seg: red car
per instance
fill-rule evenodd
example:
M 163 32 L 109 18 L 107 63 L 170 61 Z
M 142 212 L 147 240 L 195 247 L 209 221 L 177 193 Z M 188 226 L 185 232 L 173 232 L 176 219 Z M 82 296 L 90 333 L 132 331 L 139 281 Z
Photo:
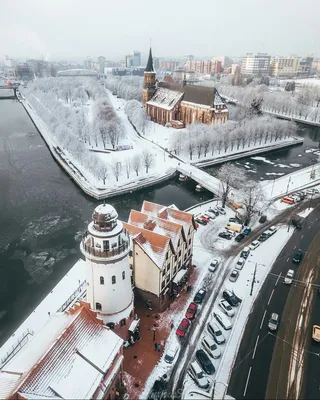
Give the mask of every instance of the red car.
M 211 220 L 207 217 L 201 215 L 200 218 L 201 219 L 206 222 L 209 223 L 210 221 Z
M 193 302 L 191 302 L 187 310 L 185 315 L 186 317 L 186 318 L 190 319 L 190 320 L 194 318 L 197 310 L 197 304 Z
M 181 337 L 184 337 L 190 325 L 190 320 L 186 318 L 184 318 L 181 322 L 179 326 L 176 331 L 176 334 Z

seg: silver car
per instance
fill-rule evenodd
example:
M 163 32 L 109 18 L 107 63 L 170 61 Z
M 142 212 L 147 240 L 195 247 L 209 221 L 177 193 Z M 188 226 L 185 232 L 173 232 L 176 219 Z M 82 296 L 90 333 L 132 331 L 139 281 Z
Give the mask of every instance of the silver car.
M 231 282 L 235 282 L 238 279 L 239 275 L 239 271 L 237 270 L 233 270 L 230 275 L 229 277 L 229 281 Z
M 268 326 L 269 330 L 274 331 L 276 331 L 278 329 L 279 323 L 279 315 L 275 313 L 273 313 L 272 312 L 271 317 L 268 322 Z

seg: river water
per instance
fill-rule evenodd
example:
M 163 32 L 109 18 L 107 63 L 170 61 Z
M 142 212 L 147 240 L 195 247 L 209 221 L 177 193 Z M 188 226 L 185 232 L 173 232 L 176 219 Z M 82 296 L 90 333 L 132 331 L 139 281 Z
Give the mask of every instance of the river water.
M 79 257 L 79 240 L 89 221 L 94 208 L 98 203 L 84 194 L 55 162 L 44 142 L 20 103 L 15 100 L 0 100 L 0 327 L 0 344 L 2 344 L 71 267 Z M 305 139 L 304 145 L 266 155 L 260 159 L 244 159 L 238 162 L 242 167 L 254 172 L 249 172 L 253 179 L 271 179 L 270 172 L 287 173 L 302 166 L 310 165 L 316 157 L 309 149 L 317 147 L 320 139 L 319 129 L 304 127 L 298 131 Z M 176 179 L 168 183 L 108 201 L 117 209 L 120 219 L 127 220 L 131 209 L 140 210 L 143 199 L 166 205 L 174 203 L 182 210 L 212 197 L 210 193 L 195 193 L 195 182 L 179 183 Z M 207 171 L 215 173 L 216 168 L 208 168 Z M 296 165 L 289 168 L 282 167 L 289 164 Z

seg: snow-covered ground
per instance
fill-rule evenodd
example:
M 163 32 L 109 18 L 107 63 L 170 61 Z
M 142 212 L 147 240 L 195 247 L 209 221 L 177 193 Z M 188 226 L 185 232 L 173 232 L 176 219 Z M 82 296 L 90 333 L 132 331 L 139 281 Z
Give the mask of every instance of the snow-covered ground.
M 83 295 L 86 289 L 85 281 L 86 279 L 86 265 L 84 261 L 80 259 L 60 281 L 54 288 L 37 307 L 26 319 L 0 349 L 0 365 L 1 367 L 8 353 L 10 353 L 18 344 L 28 331 L 36 333 L 46 324 L 50 317 L 62 308 L 67 305 L 66 302 L 72 304 Z

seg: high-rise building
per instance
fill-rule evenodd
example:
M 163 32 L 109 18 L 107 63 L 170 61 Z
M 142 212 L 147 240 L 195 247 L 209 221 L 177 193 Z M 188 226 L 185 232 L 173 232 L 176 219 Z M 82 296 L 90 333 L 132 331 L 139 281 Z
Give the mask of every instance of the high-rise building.
M 298 76 L 302 76 L 306 77 L 310 75 L 312 70 L 313 57 L 312 56 L 308 56 L 304 58 L 302 58 L 300 59 L 298 67 Z
M 133 313 L 134 307 L 133 303 L 134 297 L 132 287 L 132 273 L 130 266 L 128 257 L 130 249 L 130 244 L 129 235 L 122 222 L 118 220 L 118 214 L 112 205 L 104 204 L 96 207 L 92 216 L 93 221 L 88 225 L 88 229 L 84 236 L 80 245 L 80 249 L 86 260 L 87 268 L 87 301 L 90 305 L 91 309 L 95 311 L 104 324 L 114 329 L 120 335 L 125 339 L 128 334 L 128 329 L 134 317 Z
M 250 75 L 257 76 L 268 75 L 269 73 L 270 56 L 268 54 L 264 53 L 259 53 L 255 54 L 249 53 L 242 57 L 241 71 L 242 75 Z
M 177 61 L 168 60 L 164 60 L 160 62 L 160 69 L 166 71 L 174 71 L 177 67 L 179 64 L 179 62 Z
M 133 57 L 130 53 L 129 55 L 126 55 L 125 58 L 125 67 L 127 68 L 131 68 L 133 65 Z
M 279 56 L 281 57 L 275 57 L 271 59 L 270 66 L 270 75 L 276 77 L 291 77 L 296 76 L 298 72 L 298 68 L 300 59 L 297 57 L 292 56 L 288 57 L 283 57 Z
M 137 67 L 141 66 L 141 53 L 138 51 L 133 51 L 132 60 L 132 67 Z

